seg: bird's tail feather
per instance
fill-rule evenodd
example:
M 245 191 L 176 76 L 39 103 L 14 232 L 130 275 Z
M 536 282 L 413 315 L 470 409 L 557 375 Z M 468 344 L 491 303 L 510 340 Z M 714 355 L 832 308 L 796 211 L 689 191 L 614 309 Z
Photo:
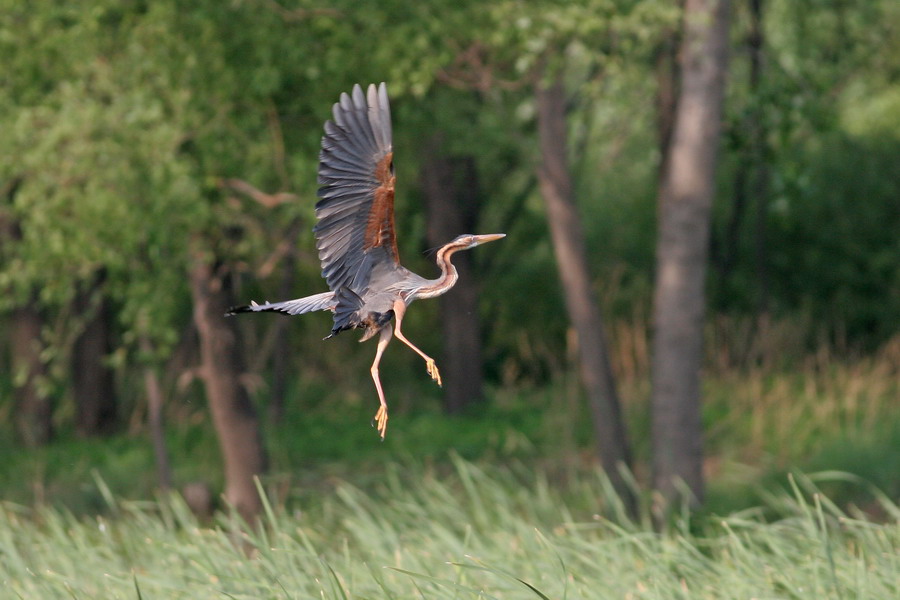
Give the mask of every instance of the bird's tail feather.
M 320 310 L 334 310 L 336 303 L 334 292 L 324 292 L 317 294 L 297 299 L 274 303 L 265 302 L 261 304 L 252 301 L 250 305 L 237 306 L 229 309 L 226 316 L 247 312 L 278 312 L 288 315 L 297 315 Z
M 329 339 L 341 331 L 357 327 L 360 323 L 360 318 L 359 311 L 364 303 L 362 298 L 356 293 L 348 287 L 341 287 L 334 294 L 335 299 L 334 322 L 331 334 L 324 339 Z

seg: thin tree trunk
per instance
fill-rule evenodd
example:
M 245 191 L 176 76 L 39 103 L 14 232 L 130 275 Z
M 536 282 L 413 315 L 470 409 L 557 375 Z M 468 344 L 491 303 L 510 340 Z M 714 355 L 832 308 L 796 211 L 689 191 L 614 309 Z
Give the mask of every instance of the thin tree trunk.
M 750 66 L 748 73 L 749 103 L 746 115 L 739 123 L 741 138 L 746 140 L 745 150 L 747 159 L 739 162 L 735 168 L 733 208 L 720 242 L 716 243 L 713 247 L 719 278 L 724 282 L 731 274 L 738 259 L 739 244 L 747 210 L 755 205 L 755 228 L 753 232 L 754 260 L 757 283 L 757 309 L 761 317 L 768 311 L 769 297 L 766 218 L 768 206 L 769 171 L 767 160 L 767 139 L 768 131 L 762 94 L 765 44 L 765 35 L 762 23 L 764 0 L 749 0 L 750 18 L 750 30 L 747 36 L 746 45 Z
M 9 323 L 10 335 L 9 339 L 10 365 L 12 373 L 15 407 L 13 420 L 17 436 L 26 447 L 35 447 L 47 444 L 53 437 L 52 415 L 53 407 L 46 389 L 42 389 L 41 383 L 46 374 L 46 366 L 41 358 L 43 318 L 37 307 L 36 293 L 26 303 L 13 311 Z M 0 210 L 0 246 L 18 244 L 23 237 L 19 222 L 12 217 L 12 211 Z M 12 204 L 23 179 L 19 177 L 13 177 L 5 182 L 0 191 L 0 200 Z
M 155 369 L 148 363 L 144 368 L 144 382 L 148 405 L 148 421 L 155 459 L 159 484 L 160 488 L 165 491 L 170 489 L 172 484 L 171 469 L 165 442 L 164 413 L 164 401 L 158 376 Z M 148 339 L 142 338 L 140 342 L 141 350 L 148 356 L 152 354 L 152 345 Z
M 102 288 L 105 275 L 101 270 L 93 280 L 77 291 L 74 300 L 74 314 L 86 319 L 81 333 L 74 342 L 71 359 L 72 371 L 72 387 L 76 411 L 76 431 L 82 436 L 108 435 L 114 432 L 118 423 L 118 403 L 113 370 L 104 362 L 112 350 L 110 326 L 113 316 Z
M 728 22 L 728 0 L 687 0 L 684 13 L 681 56 L 681 86 L 665 175 L 660 188 L 656 278 L 654 300 L 654 329 L 652 368 L 652 399 L 653 482 L 663 501 L 660 514 L 664 514 L 681 494 L 682 484 L 686 487 L 687 501 L 693 504 L 701 503 L 704 495 L 702 469 L 702 428 L 700 410 L 700 373 L 702 362 L 702 335 L 705 300 L 704 290 L 708 253 L 710 217 L 715 183 L 715 171 L 727 62 Z
M 541 159 L 538 171 L 539 184 L 545 202 L 550 231 L 569 318 L 576 332 L 581 379 L 587 393 L 602 464 L 629 509 L 633 509 L 632 495 L 620 473 L 620 466 L 630 466 L 630 451 L 612 371 L 600 311 L 592 288 L 581 221 L 573 196 L 573 188 L 567 154 L 566 94 L 560 78 L 548 86 L 539 83 L 536 90 L 538 114 L 538 129 Z
M 265 472 L 267 464 L 257 413 L 246 389 L 240 381 L 244 368 L 236 322 L 223 317 L 232 302 L 229 277 L 216 273 L 215 267 L 202 257 L 202 252 L 195 252 L 190 272 L 190 281 L 194 308 L 193 315 L 200 339 L 201 369 L 214 426 L 218 436 L 225 469 L 225 501 L 250 523 L 261 511 L 261 502 L 254 479 Z
M 39 312 L 31 304 L 17 309 L 11 314 L 10 331 L 10 350 L 12 366 L 15 401 L 14 421 L 18 437 L 26 447 L 35 447 L 47 444 L 53 438 L 52 415 L 52 403 L 40 384 L 41 379 L 46 376 L 46 367 L 41 358 L 41 332 L 43 321 Z
M 663 36 L 663 40 L 657 51 L 655 59 L 655 66 L 657 85 L 656 96 L 657 128 L 659 147 L 663 150 L 662 155 L 663 162 L 660 166 L 658 177 L 660 182 L 664 179 L 667 168 L 668 155 L 665 151 L 669 146 L 673 131 L 677 104 L 679 75 L 678 70 L 678 33 L 674 30 L 667 30 Z
M 273 325 L 275 332 L 271 397 L 268 413 L 269 420 L 275 424 L 285 416 L 288 391 L 288 385 L 292 373 L 291 368 L 291 359 L 292 355 L 290 343 L 289 327 L 292 321 L 288 319 L 277 319 Z M 279 285 L 278 298 L 285 298 L 293 297 L 298 262 L 296 241 L 304 222 L 298 218 L 293 220 L 287 229 L 287 236 L 290 246 L 284 255 L 282 263 L 282 275 Z
M 478 285 L 472 269 L 472 253 L 458 253 L 453 259 L 459 273 L 459 279 L 455 287 L 440 299 L 441 322 L 444 345 L 441 366 L 444 371 L 444 410 L 450 414 L 459 414 L 483 399 L 483 381 L 480 324 L 478 306 Z M 430 246 L 439 246 L 464 233 L 473 233 L 477 221 L 479 201 L 478 177 L 472 157 L 452 158 L 442 154 L 440 139 L 432 139 L 422 170 L 422 179 L 427 209 L 427 235 Z
M 712 258 L 717 268 L 720 285 L 725 285 L 732 272 L 738 257 L 742 225 L 746 211 L 747 201 L 747 182 L 751 165 L 749 160 L 741 160 L 735 170 L 733 200 L 730 214 L 723 233 L 719 242 L 713 237 Z
M 765 36 L 763 22 L 763 0 L 750 0 L 751 30 L 748 42 L 750 62 L 749 83 L 753 109 L 749 115 L 751 159 L 754 169 L 751 192 L 756 201 L 755 256 L 758 291 L 757 306 L 760 317 L 764 320 L 769 310 L 769 292 L 767 222 L 769 183 L 769 171 L 767 159 L 767 139 L 768 132 L 765 114 L 765 105 L 760 98 L 763 78 L 765 44 Z

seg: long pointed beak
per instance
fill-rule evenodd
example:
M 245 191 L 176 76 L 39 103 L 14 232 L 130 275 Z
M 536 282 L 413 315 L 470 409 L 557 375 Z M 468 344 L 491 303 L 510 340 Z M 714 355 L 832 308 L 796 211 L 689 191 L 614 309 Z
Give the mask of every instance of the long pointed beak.
M 473 235 L 475 246 L 483 244 L 489 242 L 498 240 L 507 236 L 503 233 L 499 233 L 495 234 Z

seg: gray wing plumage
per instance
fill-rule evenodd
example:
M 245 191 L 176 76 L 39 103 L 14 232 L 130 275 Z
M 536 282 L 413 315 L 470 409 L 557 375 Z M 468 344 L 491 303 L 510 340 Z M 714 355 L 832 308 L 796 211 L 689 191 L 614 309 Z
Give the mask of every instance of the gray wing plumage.
M 320 186 L 316 208 L 318 222 L 314 229 L 323 276 L 331 290 L 335 292 L 345 287 L 361 295 L 367 291 L 373 269 L 377 266 L 399 265 L 393 219 L 394 185 L 390 108 L 385 83 L 370 85 L 365 96 L 359 84 L 353 87 L 352 95 L 343 94 L 333 108 L 333 120 L 326 122 L 320 155 L 318 182 Z
M 323 275 L 331 291 L 285 302 L 257 304 L 232 308 L 228 313 L 273 311 L 293 315 L 320 310 L 334 311 L 333 335 L 343 330 L 364 326 L 374 333 L 390 320 L 395 297 L 405 287 L 397 285 L 414 276 L 399 264 L 394 224 L 394 174 L 392 158 L 392 133 L 389 103 L 385 83 L 378 86 L 369 85 L 365 94 L 359 85 L 355 85 L 350 95 L 344 93 L 333 107 L 333 119 L 326 122 L 321 146 L 318 179 L 317 223 L 314 230 Z

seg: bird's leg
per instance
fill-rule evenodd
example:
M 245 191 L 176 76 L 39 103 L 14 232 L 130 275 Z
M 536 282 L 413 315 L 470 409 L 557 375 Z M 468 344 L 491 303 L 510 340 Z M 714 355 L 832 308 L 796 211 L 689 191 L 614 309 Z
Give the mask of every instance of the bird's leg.
M 389 342 L 392 336 L 392 326 L 389 322 L 381 331 L 377 346 L 375 358 L 370 370 L 379 398 L 380 406 L 374 418 L 373 423 L 377 425 L 377 430 L 383 440 L 384 440 L 388 418 L 388 414 L 387 405 L 380 380 L 378 367 L 383 353 Z
M 401 300 L 395 300 L 393 307 L 396 323 L 395 334 L 397 338 L 408 346 L 426 361 L 426 371 L 438 385 L 442 386 L 441 376 L 433 358 L 429 356 L 409 341 L 403 334 L 401 328 L 402 319 L 406 309 L 406 304 Z

